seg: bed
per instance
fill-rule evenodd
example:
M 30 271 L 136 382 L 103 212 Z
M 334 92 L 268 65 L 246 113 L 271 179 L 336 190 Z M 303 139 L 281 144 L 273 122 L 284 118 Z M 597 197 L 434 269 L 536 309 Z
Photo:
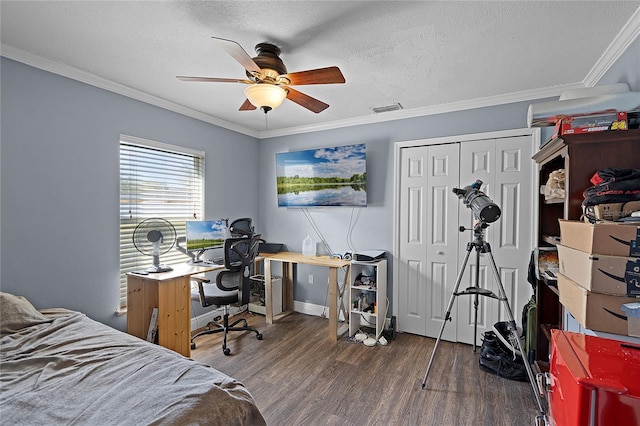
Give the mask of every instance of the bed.
M 82 313 L 63 309 L 36 310 L 25 298 L 0 292 L 1 339 L 0 344 L 0 418 L 3 424 L 30 424 L 55 425 L 59 424 L 116 425 L 181 424 L 265 425 L 265 421 L 248 390 L 239 382 L 215 369 L 92 320 Z

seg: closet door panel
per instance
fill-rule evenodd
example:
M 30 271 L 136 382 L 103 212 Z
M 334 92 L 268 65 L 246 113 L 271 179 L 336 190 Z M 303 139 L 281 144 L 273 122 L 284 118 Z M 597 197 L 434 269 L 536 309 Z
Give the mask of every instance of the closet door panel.
M 479 179 L 483 181 L 482 190 L 501 208 L 502 216 L 485 230 L 485 240 L 490 245 L 497 269 L 512 312 L 518 324 L 521 310 L 531 296 L 531 289 L 526 281 L 531 248 L 532 200 L 532 163 L 530 159 L 533 145 L 531 136 L 491 138 L 447 144 L 414 146 L 400 149 L 398 225 L 397 282 L 398 289 L 397 308 L 398 330 L 436 338 L 440 331 L 462 261 L 467 252 L 467 245 L 474 237 L 471 231 L 459 232 L 459 225 L 472 229 L 474 224 L 472 212 L 451 190 L 456 187 L 465 187 Z M 476 310 L 475 296 L 456 296 L 451 312 L 452 321 L 447 323 L 442 339 L 467 343 L 480 342 L 482 332 L 490 329 L 495 322 L 507 319 L 504 304 L 494 299 L 479 296 Z M 488 260 L 488 254 L 481 253 L 477 262 L 476 248 L 472 247 L 458 290 L 478 285 L 495 293 L 499 292 L 495 274 Z
M 417 334 L 435 337 L 439 331 L 450 292 L 452 282 L 455 278 L 450 276 L 457 260 L 457 235 L 451 231 L 451 218 L 457 217 L 457 203 L 452 195 L 452 188 L 457 185 L 458 173 L 458 145 L 454 144 L 403 148 L 401 155 L 401 178 L 400 252 L 398 256 L 400 298 L 399 302 L 398 325 L 399 330 Z M 455 341 L 455 330 L 448 330 L 443 338 Z
M 418 334 L 424 334 L 427 309 L 424 302 L 426 298 L 426 229 L 425 224 L 427 200 L 426 193 L 428 177 L 428 146 L 404 148 L 401 151 L 400 182 L 400 206 L 399 213 L 400 229 L 399 236 L 400 240 L 398 258 L 399 295 L 398 330 Z
M 462 187 L 469 185 L 478 180 L 482 181 L 481 191 L 494 200 L 496 159 L 495 154 L 495 139 L 488 139 L 461 143 L 460 172 L 460 183 Z M 478 334 L 475 341 L 480 343 L 481 333 L 492 327 L 490 316 L 491 305 L 497 302 L 493 299 L 465 295 L 457 297 L 460 315 L 454 321 L 457 331 L 457 341 L 466 343 L 473 344 L 475 324 L 477 323 Z M 474 247 L 470 254 L 469 260 L 464 272 L 460 290 L 476 286 L 476 280 L 479 287 L 493 289 L 493 273 L 486 259 L 486 254 L 480 254 L 480 262 L 477 268 L 478 260 L 477 252 Z M 459 210 L 459 224 L 469 229 L 474 227 L 474 219 L 471 209 L 465 206 Z M 469 242 L 473 240 L 474 236 L 472 231 L 467 231 L 459 234 L 459 258 L 463 259 Z M 485 230 L 485 240 L 491 243 L 494 234 L 492 225 Z M 477 281 L 475 271 L 479 271 Z
M 502 208 L 502 215 L 498 223 L 494 225 L 495 238 L 492 242 L 493 255 L 500 273 L 509 304 L 517 324 L 521 326 L 521 311 L 530 298 L 533 290 L 527 279 L 531 249 L 533 245 L 531 228 L 533 221 L 533 202 L 534 196 L 531 182 L 533 174 L 532 149 L 531 138 L 523 136 L 496 140 L 496 156 L 501 160 L 496 173 L 496 188 L 495 201 Z M 497 321 L 507 320 L 508 317 L 504 308 L 504 304 L 500 304 L 499 311 L 494 311 L 493 318 Z
M 527 207 L 532 205 L 531 183 L 532 163 L 528 160 L 531 155 L 531 137 L 522 136 L 469 142 L 461 144 L 461 185 L 467 185 L 478 179 L 484 181 L 481 190 L 501 208 L 501 217 L 486 228 L 485 239 L 490 245 L 493 257 L 511 310 L 518 324 L 521 310 L 530 296 L 531 291 L 526 281 L 531 247 L 531 235 L 530 228 L 532 221 L 531 209 Z M 483 297 L 478 298 L 478 315 L 477 328 L 471 319 L 475 318 L 475 298 L 471 296 L 461 296 L 459 303 L 460 312 L 465 312 L 458 323 L 457 341 L 473 344 L 475 328 L 477 330 L 476 341 L 480 341 L 482 333 L 490 329 L 494 323 L 508 319 L 505 304 L 494 299 Z M 487 254 L 482 253 L 480 257 L 480 267 L 482 271 L 478 286 L 499 294 L 498 284 Z M 463 282 L 470 287 L 475 285 L 475 274 L 476 255 L 475 250 L 470 257 L 469 265 L 463 277 Z M 473 219 L 470 209 L 460 210 L 460 223 L 468 227 L 473 227 Z M 471 232 L 461 234 L 460 248 L 462 257 L 467 243 L 472 238 Z
M 437 337 L 441 328 L 455 280 L 455 266 L 457 262 L 457 240 L 455 219 L 458 211 L 457 199 L 454 195 L 452 189 L 457 186 L 459 170 L 459 144 L 430 146 L 429 155 L 432 166 L 428 187 L 430 195 L 427 222 L 427 232 L 428 244 L 426 248 L 426 259 L 428 267 L 427 286 L 429 290 L 427 299 L 428 307 L 425 336 Z M 443 339 L 455 342 L 455 329 L 450 327 L 443 333 Z M 451 315 L 455 315 L 456 309 L 454 304 Z

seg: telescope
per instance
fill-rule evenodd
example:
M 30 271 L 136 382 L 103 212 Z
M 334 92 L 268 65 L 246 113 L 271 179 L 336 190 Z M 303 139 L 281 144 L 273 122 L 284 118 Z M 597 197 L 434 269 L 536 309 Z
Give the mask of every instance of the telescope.
M 510 333 L 510 341 L 515 341 L 520 354 L 525 354 L 521 340 L 518 335 L 516 324 L 507 296 L 501 281 L 501 276 L 492 254 L 490 244 L 485 241 L 485 229 L 493 222 L 500 218 L 501 210 L 489 197 L 480 190 L 483 182 L 477 179 L 474 183 L 463 188 L 453 188 L 453 191 L 473 213 L 475 218 L 473 239 L 467 244 L 465 256 L 457 276 L 456 282 L 443 318 L 441 328 L 433 348 L 429 362 L 422 383 L 422 388 L 425 388 L 428 375 L 431 369 L 439 343 L 442 337 L 446 323 L 451 320 L 451 313 L 456 297 L 463 295 L 470 295 L 474 297 L 473 307 L 475 312 L 473 337 L 474 335 L 473 349 L 475 353 L 476 346 L 479 306 L 479 297 L 483 296 L 496 299 L 503 303 L 503 307 L 508 319 L 507 328 Z M 497 294 L 487 288 L 480 286 L 480 276 L 481 254 L 486 254 L 493 272 L 497 289 Z M 465 269 L 468 263 L 470 254 L 474 248 L 476 252 L 475 271 L 475 284 L 463 291 L 459 291 L 459 287 L 462 281 Z M 525 359 L 524 366 L 541 414 L 537 419 L 543 418 L 545 413 L 530 363 Z M 468 229 L 460 227 L 461 232 Z M 514 348 L 513 353 L 515 358 L 516 351 Z M 543 423 L 536 421 L 536 425 Z
M 480 189 L 483 183 L 481 180 L 476 180 L 475 182 L 462 188 L 453 188 L 453 192 L 460 198 L 467 207 L 471 209 L 476 218 L 485 223 L 490 223 L 494 222 L 500 218 L 501 212 L 500 207 L 496 204 L 484 193 Z

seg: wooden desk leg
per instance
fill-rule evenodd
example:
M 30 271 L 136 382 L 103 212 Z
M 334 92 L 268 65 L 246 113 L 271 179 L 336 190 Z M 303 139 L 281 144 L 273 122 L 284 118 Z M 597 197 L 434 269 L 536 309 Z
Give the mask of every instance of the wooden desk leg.
M 338 269 L 334 267 L 330 267 L 329 270 L 329 340 L 333 342 L 337 341 L 338 323 L 338 286 L 337 273 Z
M 294 310 L 293 278 L 293 268 L 294 264 L 291 262 L 283 262 L 282 267 L 282 285 L 284 290 L 283 299 L 283 312 L 293 312 Z
M 273 322 L 272 284 L 271 279 L 271 262 L 268 258 L 264 258 L 264 263 L 265 291 L 265 318 L 267 324 L 272 324 Z
M 190 340 L 190 309 L 191 305 L 190 294 L 190 281 L 189 276 L 181 277 L 164 281 L 158 285 L 158 343 L 162 346 L 175 351 L 187 357 L 191 357 Z

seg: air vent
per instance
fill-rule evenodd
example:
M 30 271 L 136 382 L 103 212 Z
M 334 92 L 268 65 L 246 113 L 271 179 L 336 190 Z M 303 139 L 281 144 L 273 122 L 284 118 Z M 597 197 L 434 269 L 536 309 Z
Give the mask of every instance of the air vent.
M 376 113 L 380 113 L 394 111 L 398 110 L 403 109 L 402 105 L 399 103 L 389 105 L 380 107 L 376 107 L 372 108 L 373 112 Z

